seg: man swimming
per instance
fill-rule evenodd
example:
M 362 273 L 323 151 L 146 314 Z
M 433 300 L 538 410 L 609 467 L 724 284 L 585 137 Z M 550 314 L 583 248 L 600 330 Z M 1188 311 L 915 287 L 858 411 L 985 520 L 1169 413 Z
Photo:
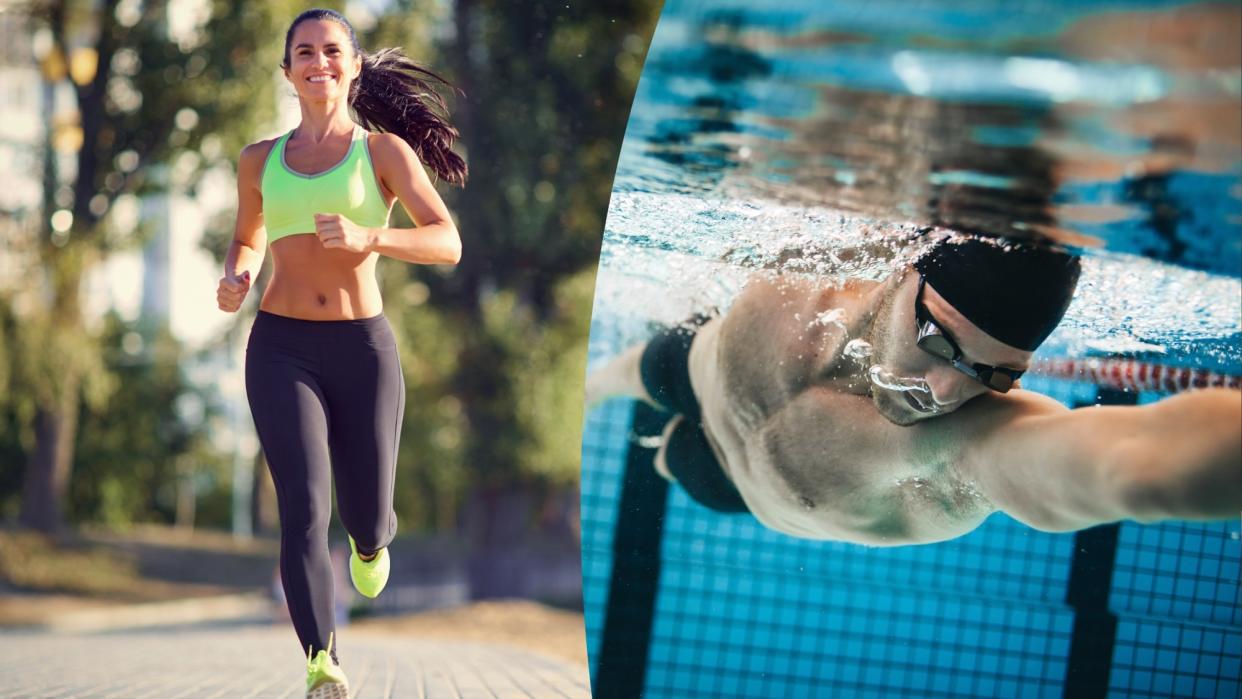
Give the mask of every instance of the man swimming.
M 723 512 L 750 512 L 766 526 L 798 537 L 842 540 L 871 545 L 930 543 L 966 535 L 997 510 L 1041 531 L 1069 531 L 1118 520 L 1211 520 L 1237 517 L 1242 509 L 1242 402 L 1237 391 L 1214 389 L 1182 394 L 1148 405 L 1070 410 L 1050 398 L 1018 388 L 1019 378 L 1066 311 L 1081 269 L 1076 257 L 1042 247 L 947 237 L 882 282 L 853 280 L 842 285 L 802 276 L 759 276 L 749 283 L 722 318 L 699 317 L 687 327 L 671 328 L 628 350 L 587 379 L 588 404 L 613 394 L 633 395 L 677 414 L 666 425 L 654 467 L 702 504 Z

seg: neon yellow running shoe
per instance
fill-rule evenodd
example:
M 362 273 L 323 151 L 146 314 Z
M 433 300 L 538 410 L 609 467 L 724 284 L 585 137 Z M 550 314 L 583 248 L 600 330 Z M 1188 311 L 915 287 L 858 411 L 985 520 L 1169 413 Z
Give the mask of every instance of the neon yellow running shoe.
M 374 598 L 380 594 L 386 585 L 389 577 L 391 564 L 387 548 L 380 549 L 371 561 L 363 561 L 358 554 L 356 544 L 353 539 L 349 537 L 351 552 L 349 563 L 351 579 L 356 589 L 365 597 Z
M 321 650 L 312 659 L 310 646 L 308 649 L 307 676 L 306 682 L 307 686 L 306 699 L 349 699 L 348 682 L 343 670 L 332 660 L 330 652 L 333 644 L 334 634 L 330 634 L 327 649 Z

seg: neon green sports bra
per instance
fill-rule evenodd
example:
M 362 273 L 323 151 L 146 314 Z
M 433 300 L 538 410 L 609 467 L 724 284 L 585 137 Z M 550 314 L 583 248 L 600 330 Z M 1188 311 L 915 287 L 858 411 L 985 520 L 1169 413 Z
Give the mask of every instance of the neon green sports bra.
M 365 130 L 356 125 L 353 136 L 345 157 L 334 166 L 314 175 L 308 175 L 291 170 L 285 159 L 285 146 L 293 131 L 283 135 L 268 154 L 261 177 L 263 216 L 269 244 L 291 234 L 315 234 L 314 215 L 318 213 L 334 213 L 343 215 L 358 225 L 369 227 L 387 226 L 390 208 L 384 201 L 371 159 Z

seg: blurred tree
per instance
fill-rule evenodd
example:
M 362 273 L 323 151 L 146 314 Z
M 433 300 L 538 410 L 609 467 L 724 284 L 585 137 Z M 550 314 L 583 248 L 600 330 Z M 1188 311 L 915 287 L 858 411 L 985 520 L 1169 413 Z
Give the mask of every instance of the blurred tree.
M 99 340 L 85 326 L 81 302 L 84 276 L 107 252 L 139 243 L 149 230 L 128 231 L 109 224 L 108 212 L 120 196 L 160 191 L 172 181 L 189 187 L 205 169 L 234 154 L 272 114 L 272 91 L 267 89 L 282 48 L 279 41 L 290 2 L 230 2 L 215 0 L 201 4 L 202 14 L 171 16 L 168 2 L 46 1 L 24 5 L 33 31 L 47 32 L 50 48 L 41 59 L 47 95 L 68 92 L 71 116 L 51 121 L 45 149 L 43 211 L 29 279 L 21 286 L 43 292 L 31 295 L 34 308 L 15 319 L 7 358 L 12 362 L 13 406 L 19 429 L 31 434 L 24 476 L 19 522 L 48 532 L 60 526 L 78 429 L 80 398 L 86 396 L 90 405 L 103 405 L 112 389 L 102 362 Z
M 446 46 L 451 78 L 466 92 L 455 113 L 472 171 L 466 189 L 447 195 L 458 218 L 464 242 L 463 262 L 450 274 L 421 273 L 459 342 L 451 389 L 462 410 L 467 435 L 461 459 L 475 475 L 472 499 L 484 502 L 522 478 L 563 484 L 577 481 L 581 424 L 581 395 L 592 284 L 590 271 L 597 264 L 603 226 L 620 144 L 646 49 L 661 4 L 655 0 L 608 0 L 590 3 L 513 3 L 500 0 L 456 0 L 453 5 L 455 34 Z M 495 542 L 497 530 L 513 523 L 483 521 L 467 524 L 478 540 Z M 492 508 L 483 505 L 476 516 L 487 519 Z
M 225 455 L 213 449 L 202 426 L 220 412 L 205 391 L 191 386 L 180 368 L 186 352 L 166 328 L 144 328 L 108 313 L 99 341 L 104 350 L 102 360 L 115 385 L 106 404 L 96 407 L 84 404 L 75 446 L 75 469 L 68 491 L 66 514 L 71 521 L 92 521 L 120 527 L 136 521 L 192 523 L 193 508 L 187 512 L 184 494 L 227 489 L 228 465 Z M 226 528 L 228 511 L 202 523 Z

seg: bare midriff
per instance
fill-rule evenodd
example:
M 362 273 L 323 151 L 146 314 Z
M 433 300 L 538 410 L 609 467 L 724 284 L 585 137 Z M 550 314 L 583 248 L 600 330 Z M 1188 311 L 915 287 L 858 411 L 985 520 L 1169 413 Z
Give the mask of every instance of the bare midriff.
M 377 253 L 357 253 L 336 249 L 325 249 L 317 236 L 312 234 L 298 234 L 279 239 L 269 246 L 273 261 L 273 275 L 260 303 L 260 310 L 283 316 L 308 320 L 341 320 L 369 318 L 380 314 L 384 307 L 375 273 Z

